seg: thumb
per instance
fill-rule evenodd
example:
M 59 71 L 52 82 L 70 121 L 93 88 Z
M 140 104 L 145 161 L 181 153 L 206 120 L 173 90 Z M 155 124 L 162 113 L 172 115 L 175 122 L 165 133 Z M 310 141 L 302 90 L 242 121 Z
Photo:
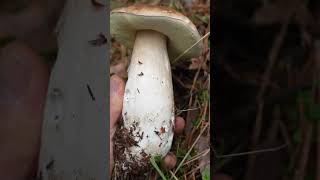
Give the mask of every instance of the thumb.
M 109 171 L 111 174 L 113 167 L 114 162 L 113 155 L 113 138 L 116 128 L 116 124 L 120 116 L 122 109 L 123 100 L 125 85 L 123 80 L 119 77 L 115 75 L 113 75 L 110 79 L 110 167 Z
M 110 129 L 112 134 L 113 134 L 116 127 L 116 124 L 120 116 L 122 110 L 123 100 L 125 85 L 124 81 L 118 76 L 117 75 L 113 75 L 110 79 Z

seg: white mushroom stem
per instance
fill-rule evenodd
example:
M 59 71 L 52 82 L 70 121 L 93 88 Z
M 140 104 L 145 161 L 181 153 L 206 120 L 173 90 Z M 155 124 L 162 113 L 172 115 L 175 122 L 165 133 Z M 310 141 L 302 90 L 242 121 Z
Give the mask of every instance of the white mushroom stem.
M 143 157 L 142 155 L 144 151 L 147 155 L 159 155 L 163 156 L 167 154 L 171 147 L 173 137 L 174 115 L 174 103 L 171 70 L 170 64 L 167 51 L 167 37 L 164 35 L 155 31 L 149 30 L 145 30 L 137 32 L 130 64 L 128 71 L 128 79 L 125 90 L 123 109 L 122 114 L 123 112 L 124 125 L 128 130 L 132 129 L 133 131 L 132 135 L 137 142 L 138 146 L 132 146 L 127 153 L 128 160 L 130 160 L 128 153 L 139 159 Z

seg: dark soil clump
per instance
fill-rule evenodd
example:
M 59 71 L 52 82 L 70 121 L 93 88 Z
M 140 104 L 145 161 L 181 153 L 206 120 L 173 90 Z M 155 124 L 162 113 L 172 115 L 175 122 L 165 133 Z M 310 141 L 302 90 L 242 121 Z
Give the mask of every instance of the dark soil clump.
M 130 147 L 134 146 L 138 146 L 138 142 L 134 139 L 133 133 L 133 129 L 128 130 L 128 129 L 124 127 L 123 122 L 123 118 L 120 119 L 119 125 L 115 133 L 114 138 L 114 161 L 115 163 L 113 171 L 113 179 L 124 179 L 128 180 L 132 178 L 132 179 L 139 180 L 143 180 L 147 178 L 150 170 L 150 166 L 149 162 L 150 156 L 143 152 L 140 154 L 144 157 L 143 160 L 136 163 L 134 163 L 134 156 L 129 158 L 133 161 L 131 162 L 126 159 L 125 153 L 127 150 L 128 152 Z

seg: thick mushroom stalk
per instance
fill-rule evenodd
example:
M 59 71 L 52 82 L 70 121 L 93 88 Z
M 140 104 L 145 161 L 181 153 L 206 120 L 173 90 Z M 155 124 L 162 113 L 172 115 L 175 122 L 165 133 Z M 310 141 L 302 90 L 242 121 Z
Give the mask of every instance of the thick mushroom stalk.
M 173 138 L 174 114 L 174 104 L 172 80 L 170 63 L 167 51 L 167 37 L 161 33 L 151 30 L 143 30 L 137 32 L 130 64 L 128 71 L 128 79 L 125 90 L 123 109 L 122 113 L 124 126 L 128 131 L 130 137 L 134 142 L 131 147 L 127 148 L 125 152 L 128 160 L 139 164 L 139 166 L 148 163 L 149 159 L 148 157 L 157 155 L 164 156 L 170 151 Z M 148 162 L 140 162 L 141 160 L 144 160 Z

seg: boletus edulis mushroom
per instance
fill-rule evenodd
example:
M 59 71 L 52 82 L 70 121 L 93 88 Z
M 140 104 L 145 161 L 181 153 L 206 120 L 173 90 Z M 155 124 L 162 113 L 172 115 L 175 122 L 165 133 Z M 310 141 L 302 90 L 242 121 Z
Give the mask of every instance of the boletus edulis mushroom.
M 118 8 L 111 11 L 110 22 L 111 35 L 119 42 L 123 44 L 128 48 L 133 48 L 132 55 L 128 71 L 128 79 L 126 85 L 122 112 L 123 124 L 125 132 L 122 138 L 127 138 L 125 148 L 123 154 L 125 161 L 121 166 L 123 170 L 137 170 L 145 169 L 149 162 L 149 158 L 153 156 L 165 156 L 169 151 L 172 145 L 175 114 L 174 111 L 174 100 L 170 61 L 173 60 L 190 47 L 200 40 L 200 36 L 194 24 L 186 17 L 182 14 L 174 10 L 164 7 L 145 5 L 132 5 L 134 6 Z M 202 46 L 200 42 L 183 55 L 180 59 L 185 59 L 199 56 L 201 52 Z

